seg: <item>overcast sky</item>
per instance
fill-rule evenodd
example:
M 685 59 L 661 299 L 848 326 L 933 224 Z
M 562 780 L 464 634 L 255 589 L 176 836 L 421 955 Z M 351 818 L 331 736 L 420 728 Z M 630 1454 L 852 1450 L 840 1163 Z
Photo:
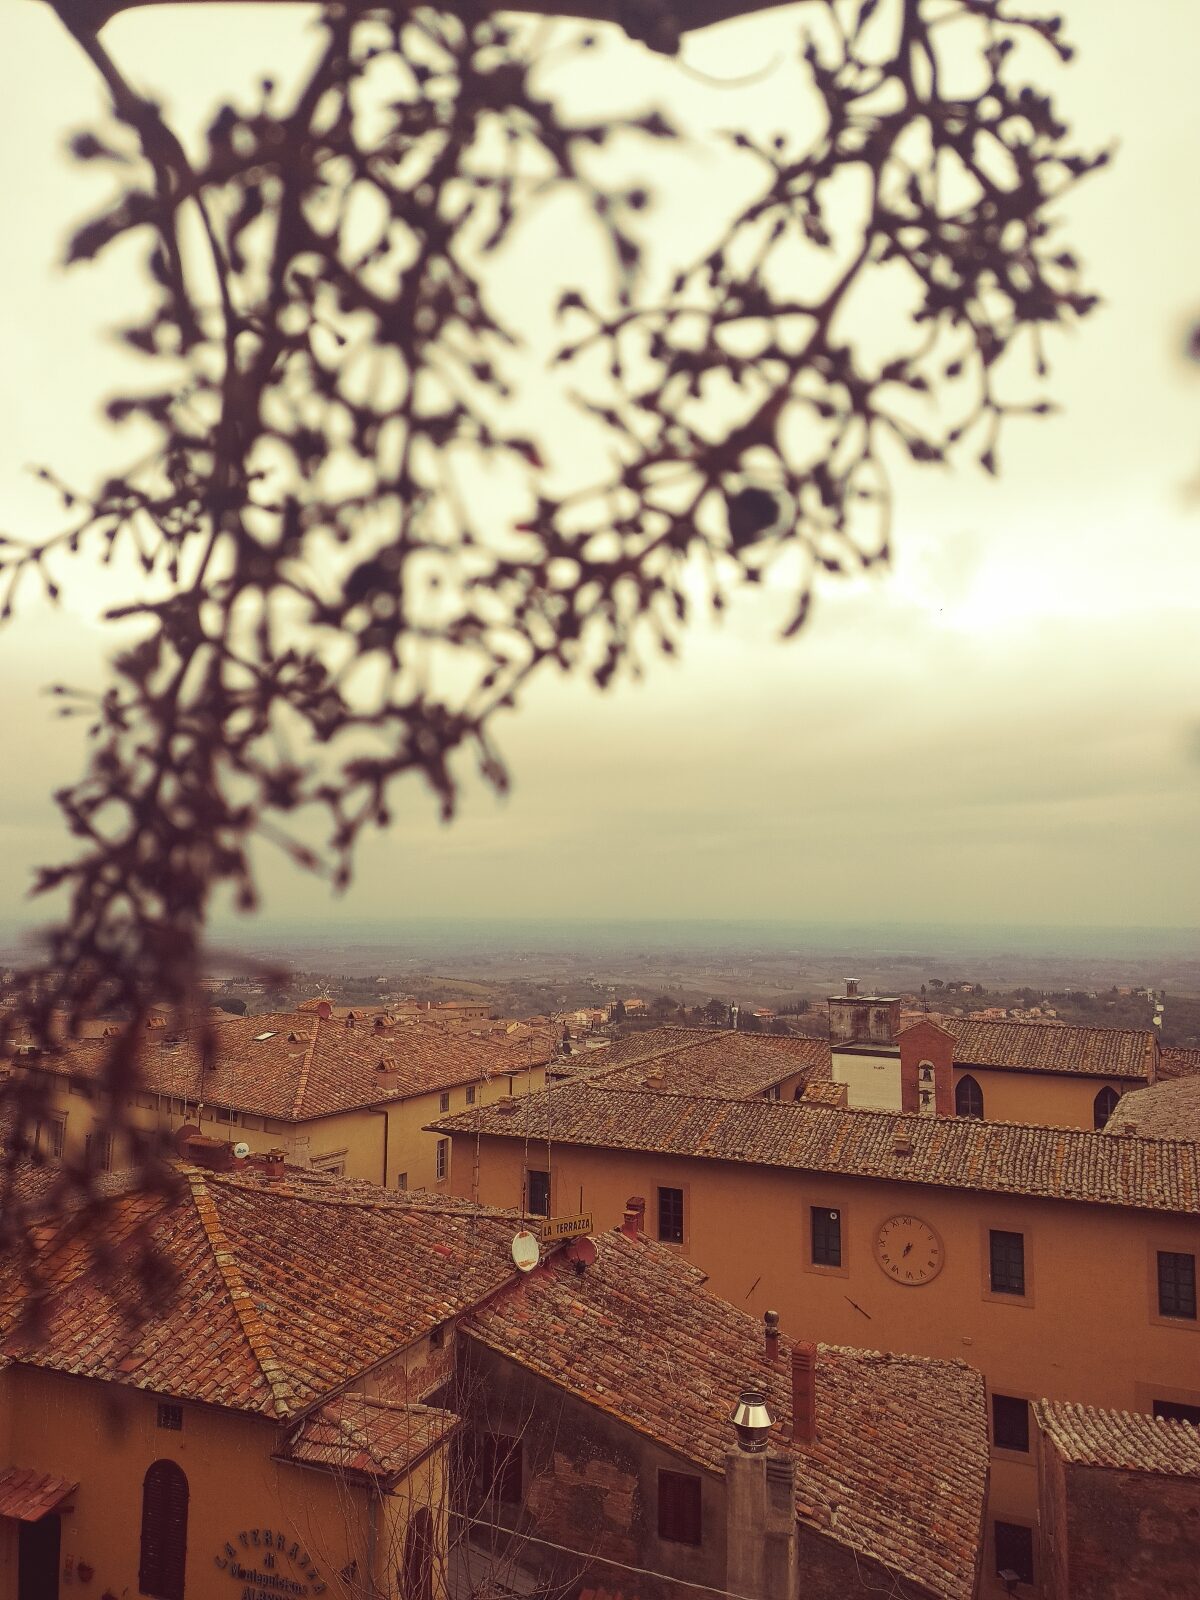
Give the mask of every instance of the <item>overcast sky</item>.
M 1185 492 L 1200 468 L 1200 372 L 1181 360 L 1188 318 L 1200 309 L 1200 210 L 1194 198 L 1200 107 L 1194 88 L 1200 12 L 1193 0 L 1155 0 L 1151 10 L 1078 0 L 1065 7 L 1081 55 L 1061 81 L 1061 101 L 1086 145 L 1119 139 L 1119 160 L 1071 200 L 1065 233 L 1086 259 L 1106 308 L 1052 348 L 1059 418 L 1009 425 L 997 484 L 965 463 L 952 474 L 910 472 L 898 485 L 896 563 L 879 580 L 826 583 L 808 630 L 787 647 L 775 642 L 784 599 L 770 593 L 743 599 L 721 629 L 696 629 L 680 662 L 602 697 L 582 683 L 546 682 L 500 730 L 516 788 L 504 803 L 471 789 L 449 829 L 415 788 L 391 832 L 365 849 L 358 887 L 332 908 L 321 889 L 276 862 L 263 862 L 273 916 L 535 915 L 1197 925 L 1200 689 L 1197 684 L 1200 505 Z M 45 528 L 51 508 L 24 468 L 42 460 L 85 482 L 114 451 L 97 413 L 120 373 L 108 331 L 137 297 L 129 260 L 96 270 L 57 268 L 63 237 L 95 199 L 95 175 L 68 164 L 63 141 L 99 104 L 92 72 L 44 6 L 25 2 L 7 13 L 0 71 L 0 177 L 10 220 L 1 240 L 0 531 Z M 37 690 L 60 676 L 97 682 L 104 644 L 92 619 L 104 580 L 83 568 L 66 611 L 31 608 L 0 640 L 8 763 L 0 796 L 0 917 L 19 916 L 31 866 L 61 850 L 49 791 L 77 771 L 81 744 Z M 297 9 L 215 5 L 191 9 L 159 7 L 118 18 L 105 37 L 139 82 L 160 92 L 186 119 L 268 70 L 284 73 L 304 56 Z M 800 8 L 787 8 L 688 41 L 687 61 L 724 75 L 794 57 Z M 710 90 L 648 58 L 629 69 L 648 94 L 690 106 Z M 701 170 L 672 188 L 667 215 L 696 214 L 711 179 Z M 755 115 L 786 115 L 786 84 L 770 75 L 752 91 Z M 741 115 L 732 91 L 719 91 L 726 123 Z

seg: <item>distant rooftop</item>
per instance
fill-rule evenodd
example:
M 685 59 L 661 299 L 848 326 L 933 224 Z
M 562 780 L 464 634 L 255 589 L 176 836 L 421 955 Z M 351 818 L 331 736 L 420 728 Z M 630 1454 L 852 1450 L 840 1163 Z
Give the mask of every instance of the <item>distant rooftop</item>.
M 927 1021 L 952 1035 L 955 1041 L 953 1053 L 955 1065 L 1070 1074 L 1110 1078 L 1136 1078 L 1148 1083 L 1152 1078 L 1156 1067 L 1157 1039 L 1152 1029 L 1131 1030 L 1022 1020 L 979 1020 L 941 1015 Z
M 1200 1429 L 1189 1423 L 1144 1414 L 1109 1410 L 1083 1405 L 1042 1400 L 1035 1407 L 1036 1418 L 1062 1458 L 1071 1464 L 1126 1471 L 1139 1471 L 1200 1479 Z

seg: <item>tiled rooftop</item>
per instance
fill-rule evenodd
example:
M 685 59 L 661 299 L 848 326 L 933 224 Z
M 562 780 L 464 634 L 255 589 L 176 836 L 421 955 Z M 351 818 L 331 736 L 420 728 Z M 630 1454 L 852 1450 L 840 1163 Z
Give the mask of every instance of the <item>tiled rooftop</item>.
M 1157 1075 L 1159 1079 L 1200 1076 L 1200 1048 L 1164 1047 L 1161 1051 Z
M 1132 1091 L 1122 1095 L 1109 1120 L 1108 1127 L 1112 1132 L 1123 1132 L 1130 1129 L 1141 1135 L 1179 1139 L 1200 1140 L 1200 1077 L 1165 1078 L 1151 1086 Z
M 621 1047 L 645 1038 L 642 1051 L 623 1050 L 619 1061 L 606 1050 L 596 1052 L 592 1081 L 611 1088 L 650 1088 L 667 1092 L 702 1093 L 720 1098 L 739 1099 L 760 1095 L 768 1088 L 796 1074 L 828 1080 L 831 1072 L 829 1044 L 826 1040 L 698 1029 L 663 1029 L 619 1041 Z
M 579 1277 L 561 1256 L 465 1319 L 465 1332 L 713 1474 L 724 1473 L 724 1455 L 734 1444 L 729 1419 L 742 1386 L 762 1387 L 778 1427 L 771 1447 L 797 1454 L 797 1512 L 805 1523 L 948 1600 L 972 1596 L 988 1463 L 983 1380 L 964 1364 L 819 1346 L 816 1382 L 818 1436 L 810 1446 L 791 1446 L 790 1342 L 785 1338 L 777 1366 L 765 1361 L 762 1324 L 702 1289 L 703 1275 L 661 1245 L 611 1232 L 597 1237 L 597 1262 Z
M 957 1065 L 1150 1080 L 1155 1062 L 1157 1042 L 1152 1029 L 1133 1030 L 1005 1020 L 976 1021 L 970 1018 L 939 1016 L 936 1024 L 955 1036 L 954 1060 Z
M 432 1208 L 371 1186 L 300 1177 L 277 1180 L 188 1169 L 172 1193 L 130 1192 L 110 1197 L 95 1215 L 77 1211 L 38 1229 L 40 1267 L 51 1293 L 44 1336 L 25 1335 L 20 1326 L 24 1290 L 17 1262 L 0 1267 L 0 1351 L 15 1361 L 284 1419 L 423 1335 L 512 1277 L 512 1219 L 449 1206 Z M 178 1293 L 150 1300 L 138 1263 L 151 1249 L 178 1282 Z M 111 1252 L 117 1264 L 110 1282 L 98 1282 L 95 1267 L 98 1245 Z M 130 1305 L 146 1306 L 140 1321 L 121 1310 Z
M 1086 1466 L 1200 1478 L 1200 1429 L 1189 1423 L 1144 1414 L 1107 1410 L 1083 1405 L 1042 1400 L 1034 1406 L 1038 1422 L 1061 1456 L 1069 1463 Z
M 679 1155 L 1001 1193 L 1009 1193 L 1192 1214 L 1200 1210 L 1200 1144 L 1080 1130 L 830 1107 L 809 1102 L 724 1101 L 704 1096 L 611 1090 L 588 1082 L 566 1083 L 552 1089 L 552 1137 L 558 1143 Z M 532 1096 L 519 1122 L 495 1104 L 442 1119 L 429 1126 L 440 1132 L 543 1136 L 547 1125 L 545 1092 Z M 906 1155 L 895 1150 L 898 1135 L 911 1148 Z
M 459 1420 L 453 1412 L 417 1403 L 393 1402 L 349 1392 L 330 1399 L 306 1416 L 280 1453 L 281 1459 L 359 1473 L 388 1480 L 402 1475 L 424 1455 L 447 1438 Z
M 152 1093 L 261 1115 L 276 1121 L 299 1121 L 433 1092 L 540 1065 L 554 1057 L 558 1041 L 553 1030 L 480 1022 L 478 1030 L 446 1029 L 425 1020 L 387 1019 L 387 1014 L 363 1012 L 325 1019 L 310 1011 L 222 1019 L 214 1022 L 216 1053 L 214 1065 L 203 1069 L 197 1037 L 148 1029 L 141 1054 L 141 1087 Z M 55 1056 L 43 1055 L 26 1064 L 60 1075 L 98 1082 L 103 1075 L 107 1041 L 84 1040 Z M 383 1060 L 394 1064 L 386 1074 L 379 1069 Z

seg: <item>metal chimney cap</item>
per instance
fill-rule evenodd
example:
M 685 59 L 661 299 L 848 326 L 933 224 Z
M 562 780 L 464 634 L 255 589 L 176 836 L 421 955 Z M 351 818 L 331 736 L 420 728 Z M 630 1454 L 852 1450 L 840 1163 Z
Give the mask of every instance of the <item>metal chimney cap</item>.
M 760 1453 L 765 1452 L 774 1419 L 767 1408 L 765 1396 L 761 1391 L 749 1388 L 742 1391 L 731 1418 L 738 1440 L 739 1448 L 748 1453 Z

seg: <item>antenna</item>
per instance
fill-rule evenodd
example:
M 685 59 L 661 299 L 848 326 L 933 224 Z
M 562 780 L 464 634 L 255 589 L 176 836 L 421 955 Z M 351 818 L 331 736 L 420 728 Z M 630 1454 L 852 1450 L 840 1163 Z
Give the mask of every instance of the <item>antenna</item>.
M 511 1250 L 513 1261 L 520 1272 L 527 1273 L 531 1271 L 540 1263 L 540 1246 L 537 1237 L 526 1229 L 521 1229 L 513 1238 Z

